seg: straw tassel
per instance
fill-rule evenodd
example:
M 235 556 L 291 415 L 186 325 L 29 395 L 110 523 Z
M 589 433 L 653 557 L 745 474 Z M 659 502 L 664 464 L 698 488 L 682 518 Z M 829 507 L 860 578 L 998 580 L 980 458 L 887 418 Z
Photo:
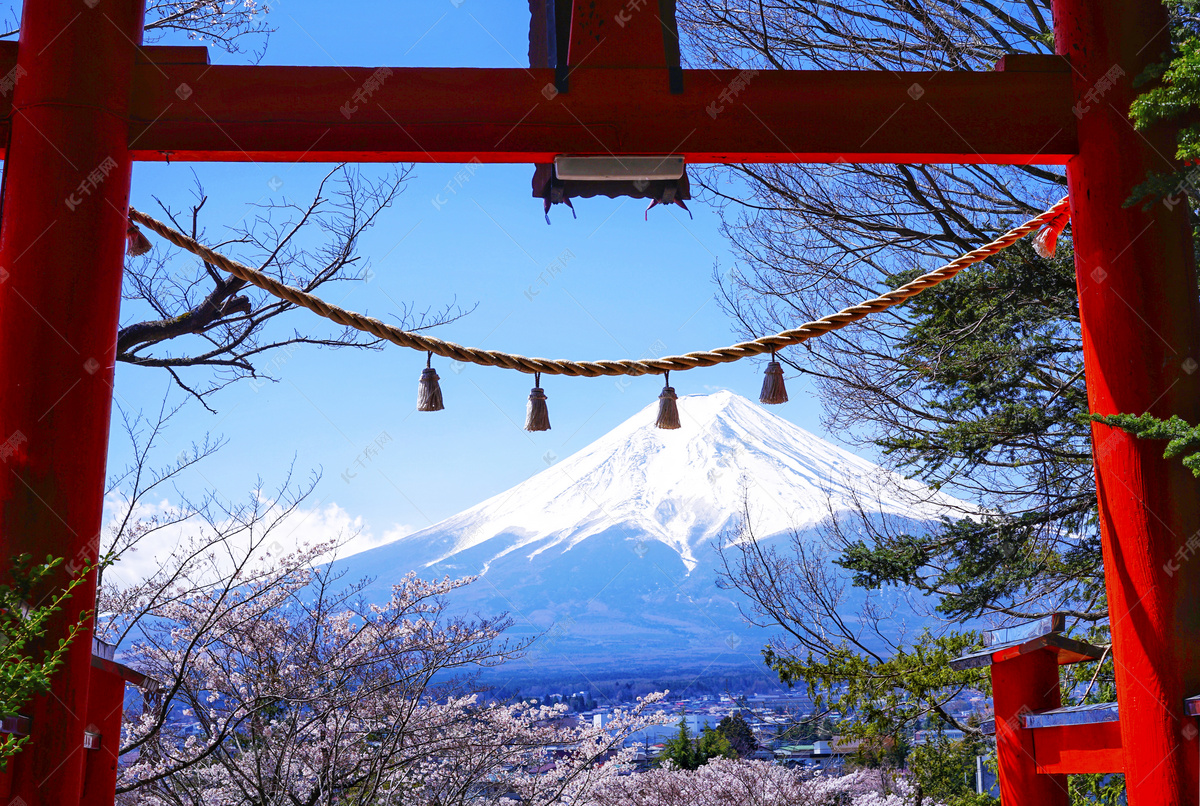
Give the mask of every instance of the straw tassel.
M 664 374 L 664 381 L 665 385 L 659 397 L 660 406 L 656 426 L 661 429 L 673 430 L 681 427 L 677 404 L 677 396 L 675 390 L 669 384 L 669 371 Z
M 1043 258 L 1052 258 L 1055 254 L 1058 238 L 1071 218 L 1065 214 L 1047 224 L 1037 232 L 1033 239 L 1033 245 L 1036 253 Z
M 535 386 L 531 391 L 527 406 L 527 415 L 525 430 L 530 432 L 551 430 L 547 405 L 547 397 L 544 391 L 540 386 L 540 372 L 535 372 Z
M 427 367 L 423 370 L 420 378 L 417 411 L 440 411 L 444 409 L 442 393 L 439 384 L 439 377 L 435 369 L 431 365 L 432 352 L 427 354 Z
M 782 366 L 776 359 L 776 353 L 772 352 L 772 359 L 767 366 L 759 401 L 764 404 L 781 404 L 789 402 L 785 386 Z
M 130 222 L 127 228 L 127 251 L 128 255 L 136 257 L 148 253 L 152 248 L 152 244 L 142 232 L 134 223 Z

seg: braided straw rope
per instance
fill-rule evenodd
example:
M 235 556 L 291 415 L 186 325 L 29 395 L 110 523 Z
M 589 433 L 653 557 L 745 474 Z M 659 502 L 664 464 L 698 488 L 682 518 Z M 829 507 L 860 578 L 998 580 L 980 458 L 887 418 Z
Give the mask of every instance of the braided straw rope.
M 131 207 L 130 218 L 177 246 L 198 256 L 221 269 L 279 298 L 311 311 L 338 324 L 355 328 L 395 344 L 464 362 L 550 375 L 585 376 L 637 376 L 706 367 L 769 353 L 815 338 L 902 303 L 926 290 L 954 277 L 964 269 L 997 253 L 1034 231 L 1069 214 L 1067 208 L 1069 200 L 1065 197 L 1049 209 L 992 241 L 898 288 L 835 313 L 776 334 L 717 349 L 646 360 L 588 361 L 536 358 L 468 347 L 395 327 L 370 317 L 335 306 L 313 295 L 283 283 L 212 250 L 173 228 Z

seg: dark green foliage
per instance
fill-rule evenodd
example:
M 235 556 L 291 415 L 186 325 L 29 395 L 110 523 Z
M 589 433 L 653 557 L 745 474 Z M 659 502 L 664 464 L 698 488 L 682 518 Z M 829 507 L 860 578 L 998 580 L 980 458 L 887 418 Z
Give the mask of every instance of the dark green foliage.
M 779 725 L 776 729 L 775 738 L 783 742 L 794 744 L 811 744 L 818 740 L 830 740 L 835 732 L 835 727 L 828 717 L 818 716 L 814 716 L 801 719 L 789 725 Z
M 70 642 L 82 628 L 82 622 L 91 614 L 83 614 L 80 621 L 73 626 L 68 636 L 48 647 L 41 640 L 48 629 L 51 618 L 62 609 L 74 589 L 83 579 L 82 574 L 70 580 L 64 588 L 52 588 L 48 594 L 45 589 L 52 584 L 62 560 L 49 557 L 42 563 L 34 563 L 31 556 L 26 554 L 13 559 L 11 573 L 12 585 L 0 584 L 0 716 L 15 716 L 34 696 L 49 691 L 52 676 L 61 664 Z M 0 738 L 0 765 L 6 764 L 8 758 L 16 754 L 28 738 L 5 733 Z
M 743 757 L 749 755 L 758 749 L 758 742 L 752 730 L 740 713 L 736 713 L 731 716 L 723 718 L 718 724 L 716 731 L 726 739 L 738 757 Z
M 1058 609 L 1075 615 L 1075 624 L 1103 632 L 1106 614 L 1091 455 L 1090 423 L 1084 382 L 1073 257 L 1066 248 L 1054 259 L 1039 258 L 1027 244 L 1020 244 L 909 303 L 910 324 L 897 351 L 906 367 L 892 419 L 874 414 L 873 420 L 886 423 L 874 441 L 903 468 L 932 487 L 969 483 L 989 512 L 982 518 L 947 520 L 926 534 L 907 534 L 861 522 L 856 531 L 838 527 L 836 563 L 850 572 L 855 586 L 876 590 L 889 586 L 925 594 L 940 613 L 955 619 L 998 617 L 1024 621 Z M 968 731 L 966 742 L 943 740 L 914 748 L 906 761 L 927 797 L 962 806 L 994 802 L 973 792 L 968 779 L 976 754 L 986 754 L 985 743 L 973 725 L 950 715 L 948 704 L 968 690 L 991 694 L 986 670 L 951 671 L 948 662 L 978 645 L 978 635 L 966 629 L 937 634 L 924 632 L 878 652 L 850 642 L 813 652 L 765 652 L 766 660 L 786 683 L 804 682 L 819 705 L 844 716 L 837 732 L 865 743 L 864 763 L 892 765 L 915 729 L 954 727 Z M 1086 679 L 1067 681 L 1067 692 L 1082 692 Z M 911 273 L 888 278 L 892 286 L 912 279 Z M 1089 676 L 1096 668 L 1080 666 L 1070 672 Z
M 1124 774 L 1079 774 L 1068 776 L 1068 785 L 1072 806 L 1126 806 Z
M 596 702 L 589 694 L 572 694 L 567 701 L 571 711 L 578 712 L 589 711 L 594 710 L 597 706 Z
M 702 732 L 696 744 L 696 756 L 697 766 L 701 766 L 713 758 L 721 757 L 726 758 L 736 758 L 737 754 L 728 739 L 718 731 L 706 726 Z
M 917 477 L 936 487 L 967 477 L 994 493 L 988 517 L 945 522 L 943 528 L 923 535 L 877 533 L 848 542 L 839 561 L 862 587 L 905 586 L 936 595 L 938 611 L 955 618 L 997 614 L 1032 618 L 1041 611 L 1032 604 L 1047 601 L 1094 619 L 1103 618 L 1102 564 L 1096 527 L 1086 392 L 1083 380 L 1073 263 L 1070 253 L 1047 261 L 1022 243 L 910 302 L 913 324 L 901 341 L 910 385 L 927 403 L 921 427 L 892 429 L 879 435 L 876 444 Z M 890 279 L 896 284 L 912 278 L 903 274 Z
M 680 768 L 690 770 L 696 769 L 699 765 L 695 760 L 695 752 L 693 739 L 688 729 L 685 716 L 681 716 L 678 726 L 678 732 L 676 736 L 664 743 L 664 749 L 658 760 L 660 764 L 670 761 Z
M 907 766 L 914 783 L 924 797 L 947 806 L 995 806 L 1000 800 L 986 794 L 975 794 L 974 789 L 974 772 L 977 756 L 987 752 L 986 746 L 978 740 L 954 741 L 939 734 L 930 741 L 911 750 L 907 757 Z
M 900 647 L 890 656 L 874 656 L 847 648 L 819 656 L 811 652 L 805 657 L 779 655 L 768 649 L 764 652 L 767 662 L 785 682 L 804 682 L 817 705 L 853 717 L 837 727 L 841 733 L 877 749 L 902 740 L 908 732 L 930 717 L 939 726 L 958 727 L 943 707 L 966 690 L 989 690 L 987 669 L 953 671 L 948 663 L 977 644 L 978 636 L 973 633 L 955 633 L 937 637 L 925 630 L 909 647 Z
M 1185 164 L 1175 171 L 1149 175 L 1145 182 L 1136 188 L 1127 204 L 1142 201 L 1150 205 L 1161 199 L 1170 206 L 1186 202 L 1189 196 L 1195 201 L 1200 181 L 1200 124 L 1195 124 L 1195 113 L 1200 106 L 1200 2 L 1196 0 L 1163 0 L 1171 13 L 1173 49 L 1136 79 L 1137 84 L 1148 87 L 1131 105 L 1130 116 L 1136 128 L 1144 130 L 1164 121 L 1181 122 L 1175 157 Z
M 1200 426 L 1192 426 L 1178 416 L 1173 416 L 1165 421 L 1147 414 L 1138 415 L 1118 414 L 1116 415 L 1093 415 L 1094 420 L 1103 424 L 1119 428 L 1137 437 L 1144 439 L 1169 441 L 1164 450 L 1164 458 L 1180 458 L 1184 466 L 1191 470 L 1195 476 L 1200 477 Z
M 664 749 L 658 760 L 659 764 L 670 762 L 682 769 L 695 770 L 714 757 L 733 758 L 737 755 L 730 743 L 721 733 L 706 726 L 698 738 L 693 738 L 687 726 L 686 716 L 681 716 L 676 736 L 664 744 Z

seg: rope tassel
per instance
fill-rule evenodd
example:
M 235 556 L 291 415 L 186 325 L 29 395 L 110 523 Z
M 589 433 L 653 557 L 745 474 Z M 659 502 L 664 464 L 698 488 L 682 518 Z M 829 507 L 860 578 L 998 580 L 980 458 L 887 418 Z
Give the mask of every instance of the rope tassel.
M 127 229 L 127 254 L 135 257 L 143 255 L 147 253 L 152 249 L 152 245 L 150 241 L 134 223 L 130 222 Z
M 782 366 L 776 359 L 775 353 L 772 353 L 772 359 L 767 366 L 759 401 L 764 404 L 781 404 L 789 402 L 785 386 Z
M 427 357 L 427 367 L 422 372 L 419 383 L 417 411 L 440 411 L 444 409 L 443 398 L 439 383 L 439 377 L 435 369 L 431 365 L 432 352 L 428 352 Z
M 670 430 L 679 429 L 681 426 L 677 404 L 677 395 L 675 389 L 669 385 L 669 371 L 663 374 L 665 385 L 659 397 L 659 411 L 656 423 L 657 428 Z
M 1064 230 L 1070 219 L 1069 215 L 1064 214 L 1044 225 L 1033 238 L 1034 251 L 1042 258 L 1052 258 L 1055 254 L 1058 238 Z
M 547 405 L 547 397 L 544 391 L 540 386 L 540 372 L 535 372 L 535 386 L 531 391 L 527 405 L 527 415 L 525 430 L 530 432 L 551 430 Z

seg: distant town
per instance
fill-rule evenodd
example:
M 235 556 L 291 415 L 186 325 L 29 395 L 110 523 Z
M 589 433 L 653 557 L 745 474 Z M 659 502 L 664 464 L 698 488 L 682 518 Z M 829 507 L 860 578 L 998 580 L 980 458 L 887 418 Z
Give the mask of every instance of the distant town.
M 640 769 L 649 768 L 658 762 L 669 740 L 679 733 L 681 720 L 690 736 L 698 737 L 708 728 L 717 728 L 723 720 L 739 717 L 753 734 L 753 747 L 746 757 L 788 766 L 835 773 L 843 771 L 847 762 L 859 753 L 860 743 L 843 738 L 838 730 L 844 715 L 833 711 L 820 712 L 806 693 L 792 690 L 772 693 L 728 694 L 708 693 L 679 698 L 669 697 L 660 705 L 673 718 L 670 722 L 638 731 L 627 738 L 625 745 L 637 748 L 636 761 Z M 566 693 L 547 693 L 536 700 L 543 705 L 566 704 L 570 719 L 604 728 L 625 705 L 601 705 L 586 690 Z M 946 705 L 947 712 L 964 722 L 983 722 L 990 718 L 990 700 L 978 692 L 951 700 Z M 917 729 L 909 739 L 910 745 L 920 745 L 935 739 L 961 740 L 964 732 L 952 729 L 933 730 Z M 984 789 L 990 788 L 991 773 L 981 769 Z

